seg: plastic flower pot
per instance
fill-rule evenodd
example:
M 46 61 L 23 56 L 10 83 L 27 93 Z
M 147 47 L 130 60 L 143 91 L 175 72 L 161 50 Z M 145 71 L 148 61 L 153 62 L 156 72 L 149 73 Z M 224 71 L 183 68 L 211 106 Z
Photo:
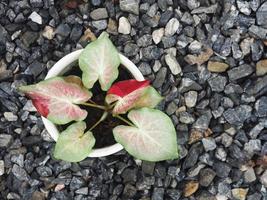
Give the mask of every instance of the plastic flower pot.
M 81 50 L 77 50 L 69 54 L 68 54 L 62 58 L 49 70 L 47 76 L 44 78 L 46 79 L 60 75 L 62 75 L 73 68 L 75 66 L 77 66 L 79 56 L 83 50 L 82 48 Z M 101 157 L 110 155 L 118 152 L 123 149 L 123 146 L 117 143 L 116 144 L 109 146 L 101 148 L 97 148 L 92 150 L 88 157 Z M 119 53 L 119 55 L 121 62 L 121 66 L 125 67 L 133 77 L 134 78 L 139 81 L 143 81 L 144 79 L 143 75 L 142 74 L 136 66 L 136 65 L 123 55 Z M 59 134 L 60 134 L 58 129 L 57 126 L 47 119 L 43 117 L 42 116 L 42 120 L 46 129 L 52 138 L 56 141 L 57 141 Z

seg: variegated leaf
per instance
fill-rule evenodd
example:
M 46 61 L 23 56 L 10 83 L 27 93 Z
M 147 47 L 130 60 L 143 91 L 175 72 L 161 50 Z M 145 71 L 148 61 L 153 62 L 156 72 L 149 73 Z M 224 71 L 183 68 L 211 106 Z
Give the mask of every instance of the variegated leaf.
M 76 122 L 68 127 L 66 130 L 61 133 L 60 134 L 55 147 L 54 152 L 53 154 L 56 159 L 59 159 L 70 162 L 78 162 L 84 159 L 88 156 L 92 149 L 95 143 L 95 139 L 92 133 L 93 132 L 88 131 L 84 133 L 86 126 L 85 122 Z
M 64 124 L 68 123 L 73 120 L 78 121 L 85 119 L 87 115 L 87 111 L 83 110 L 77 105 L 85 102 L 91 98 L 92 94 L 87 89 L 83 87 L 82 83 L 80 78 L 76 76 L 70 76 L 66 77 L 56 77 L 45 80 L 33 85 L 23 86 L 18 89 L 25 93 L 32 101 L 37 110 L 40 114 L 56 124 Z
M 124 146 L 125 149 L 132 155 L 137 158 L 142 160 L 153 161 L 160 161 L 170 159 L 174 159 L 178 157 L 177 141 L 175 128 L 171 120 L 167 115 L 162 112 L 158 110 L 147 108 L 141 108 L 143 109 L 133 110 L 129 112 L 128 117 L 132 122 L 136 126 L 128 126 L 122 125 L 118 126 L 113 129 L 113 133 L 116 141 Z
M 79 65 L 83 73 L 82 76 L 82 80 L 84 84 L 87 88 L 92 88 L 96 81 L 99 80 L 100 85 L 102 90 L 107 91 L 111 85 L 118 76 L 118 68 L 120 64 L 120 60 L 118 52 L 113 44 L 109 38 L 107 33 L 103 32 L 98 39 L 88 44 L 81 54 L 79 58 Z
M 122 114 L 133 108 L 146 107 L 154 108 L 162 99 L 162 98 L 158 93 L 153 87 L 149 86 L 149 80 L 139 81 L 132 79 L 131 80 L 127 80 L 118 82 L 113 85 L 112 86 L 109 90 L 106 97 L 106 102 L 109 104 L 116 102 L 113 110 L 113 114 Z

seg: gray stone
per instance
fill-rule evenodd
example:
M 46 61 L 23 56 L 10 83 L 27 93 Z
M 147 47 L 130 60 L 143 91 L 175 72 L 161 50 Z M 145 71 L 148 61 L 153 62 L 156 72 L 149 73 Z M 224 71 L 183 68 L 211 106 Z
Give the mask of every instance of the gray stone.
M 198 91 L 202 89 L 201 85 L 200 85 L 196 82 L 192 80 L 189 78 L 183 78 L 181 82 L 178 90 L 182 93 L 192 90 L 194 90 Z
M 246 170 L 248 171 L 245 171 L 244 176 L 245 182 L 250 183 L 255 181 L 256 179 L 256 177 L 254 169 L 251 167 Z
M 166 193 L 172 200 L 176 200 L 180 199 L 180 198 L 182 194 L 182 192 L 177 189 L 167 189 Z
M 184 94 L 185 102 L 186 106 L 189 108 L 191 108 L 195 106 L 197 101 L 198 95 L 199 94 L 195 91 L 190 91 Z
M 136 186 L 135 188 L 134 186 L 130 184 L 126 184 L 123 191 L 123 196 L 128 197 L 126 198 L 130 198 L 134 197 L 137 192 Z
M 47 177 L 52 175 L 53 172 L 52 172 L 51 168 L 50 168 L 46 166 L 40 166 L 36 168 L 37 173 L 41 176 L 43 177 Z
M 71 30 L 70 26 L 67 24 L 60 24 L 57 28 L 56 27 L 55 34 L 57 34 L 61 36 L 66 37 L 70 34 Z
M 260 180 L 260 182 L 265 186 L 263 187 L 267 187 L 267 170 L 265 170 L 265 172 L 261 175 Z
M 106 8 L 99 8 L 94 10 L 90 13 L 90 17 L 94 20 L 97 20 L 104 19 L 108 18 L 108 14 Z
M 267 86 L 267 75 L 266 75 L 262 78 L 258 78 L 256 82 L 253 83 L 251 87 L 246 89 L 246 93 L 248 93 L 250 95 L 254 95 L 258 93 L 262 90 Z
M 178 107 L 175 102 L 172 101 L 172 102 L 168 104 L 166 111 L 166 112 L 168 115 L 172 115 L 174 112 L 175 114 L 175 112 L 178 108 Z
M 249 134 L 249 135 L 252 139 L 256 139 L 257 137 L 264 128 L 264 124 L 261 122 L 259 123 L 250 130 L 248 134 Z
M 156 60 L 153 66 L 154 67 L 152 67 L 154 72 L 158 72 L 160 70 L 161 66 L 162 66 L 160 61 Z
M 215 157 L 219 160 L 224 162 L 225 161 L 226 161 L 227 154 L 225 150 L 222 148 L 220 147 L 216 149 L 215 153 Z
M 253 67 L 251 65 L 245 64 L 243 65 L 242 65 L 238 67 L 234 68 L 230 70 L 228 70 L 228 75 L 230 80 L 234 81 L 239 79 L 242 78 L 243 78 L 253 73 L 254 71 Z
M 93 27 L 94 27 L 99 30 L 103 30 L 107 28 L 107 21 L 105 20 L 96 20 L 98 21 L 93 21 L 92 23 Z
M 188 0 L 187 3 L 187 7 L 191 10 L 198 8 L 200 6 L 200 2 L 197 0 Z
M 230 108 L 226 110 L 223 114 L 224 118 L 231 124 L 236 125 L 242 125 L 246 119 L 248 119 L 251 115 L 252 108 L 250 106 L 246 105 L 242 105 L 235 108 Z
M 174 47 L 176 44 L 176 37 L 175 36 L 169 37 L 164 36 L 163 38 L 162 36 L 162 42 L 165 49 L 167 48 Z M 166 51 L 168 51 L 167 49 Z
M 218 76 L 213 77 L 208 79 L 208 83 L 210 86 L 212 91 L 217 92 L 221 92 L 223 91 L 225 86 L 227 82 L 227 78 L 223 76 L 218 75 Z
M 0 160 L 0 176 L 2 176 L 5 172 L 5 165 L 4 160 Z
M 241 51 L 237 42 L 233 42 L 232 45 L 232 52 L 233 56 L 235 59 L 239 59 L 243 56 L 242 51 Z
M 38 39 L 39 35 L 38 33 L 30 31 L 26 31 L 21 37 L 23 42 L 25 45 L 25 46 L 29 47 Z
M 221 136 L 221 142 L 225 147 L 229 147 L 232 143 L 233 142 L 233 138 L 229 135 L 227 133 L 223 133 Z
M 256 192 L 255 193 L 248 196 L 247 199 L 248 200 L 262 200 L 262 195 L 260 193 Z
M 167 65 L 168 65 L 170 70 L 173 75 L 177 75 L 181 73 L 181 68 L 178 62 L 174 56 L 170 54 L 167 54 L 165 57 L 165 61 Z
M 164 200 L 164 188 L 154 188 L 152 195 L 152 196 L 151 200 Z
M 71 191 L 73 191 L 79 189 L 85 185 L 85 182 L 83 178 L 81 177 L 79 177 L 73 176 L 70 182 L 69 186 Z
M 140 0 L 120 0 L 120 9 L 123 11 L 129 12 L 134 14 L 139 15 L 139 6 Z
M 126 17 L 122 17 L 119 19 L 119 23 L 118 32 L 124 34 L 130 34 L 131 30 L 131 26 L 127 18 Z
M 216 149 L 217 146 L 215 140 L 212 138 L 203 138 L 202 141 L 202 143 L 206 152 L 211 151 L 215 149 Z
M 29 181 L 29 176 L 25 170 L 16 164 L 14 164 L 12 169 L 12 173 L 13 173 L 15 177 L 21 181 Z
M 193 128 L 202 130 L 203 131 L 208 129 L 209 127 L 210 121 L 212 117 L 212 115 L 210 111 L 208 110 L 203 114 L 201 115 L 193 125 Z
M 261 150 L 261 141 L 258 139 L 252 139 L 254 140 L 250 140 L 247 144 L 246 142 L 244 146 L 244 151 L 247 152 L 248 155 L 253 156 L 255 154 L 260 152 Z
M 173 11 L 171 10 L 166 10 L 166 11 L 162 13 L 160 17 L 159 24 L 161 26 L 165 26 L 171 18 L 173 15 Z
M 266 39 L 267 31 L 267 29 L 265 28 L 259 27 L 261 26 L 252 25 L 252 27 L 251 25 L 249 29 L 248 29 L 250 34 L 253 36 L 254 36 L 260 39 Z
M 30 3 L 32 7 L 36 7 L 39 8 L 43 7 L 43 1 L 41 0 L 30 0 Z
M 255 108 L 257 112 L 257 115 L 260 117 L 266 117 L 267 115 L 267 98 L 266 96 L 262 96 L 261 98 L 257 100 L 255 104 Z
M 97 6 L 99 6 L 101 4 L 101 0 L 91 0 L 92 5 Z
M 162 67 L 162 69 L 161 67 L 156 75 L 156 77 L 153 83 L 153 86 L 156 88 L 160 88 L 163 84 L 164 83 L 167 72 L 167 68 L 166 67 Z
M 176 32 L 179 28 L 180 24 L 177 18 L 173 18 L 166 24 L 165 31 L 165 36 L 169 37 L 175 34 Z
M 154 174 L 155 163 L 154 162 L 142 161 L 142 170 L 145 174 L 152 175 Z
M 263 3 L 257 11 L 256 13 L 257 23 L 258 25 L 262 25 L 266 27 L 267 29 L 267 14 L 266 16 L 267 10 L 267 2 L 266 2 L 264 3 Z
M 179 121 L 185 124 L 191 124 L 195 122 L 195 119 L 194 118 L 190 113 L 186 112 L 183 112 L 179 113 Z
M 139 47 L 135 44 L 132 43 L 128 43 L 124 46 L 124 50 L 125 56 L 131 57 L 132 56 L 136 56 L 139 52 Z
M 38 13 L 34 11 L 35 12 L 32 12 L 30 16 L 28 18 L 32 20 L 34 22 L 41 25 L 42 23 L 42 18 Z
M 24 158 L 23 154 L 20 154 L 16 155 L 12 155 L 10 160 L 14 163 L 18 164 L 21 168 L 22 167 L 24 166 Z
M 133 183 L 137 181 L 137 170 L 135 169 L 126 168 L 122 173 L 122 175 L 121 175 L 123 179 L 123 181 L 124 183 L 131 182 Z
M 152 72 L 152 70 L 149 64 L 145 62 L 142 62 L 138 67 L 138 68 L 141 72 L 142 74 L 146 76 L 147 75 L 151 74 Z
M 259 1 L 261 0 L 252 0 L 249 2 L 250 4 L 251 9 L 255 12 L 259 7 L 261 2 Z
M 14 114 L 11 112 L 4 112 L 4 116 L 7 121 L 17 121 L 18 120 L 18 116 Z
M 212 5 L 208 7 L 200 7 L 193 10 L 192 10 L 191 14 L 197 14 L 204 13 L 208 14 L 215 13 L 217 9 L 218 5 L 217 4 L 213 4 L 215 5 Z
M 161 41 L 164 34 L 164 28 L 159 28 L 161 29 L 157 29 L 152 32 L 152 38 L 155 44 L 157 44 Z
M 83 187 L 75 191 L 76 194 L 88 195 L 88 187 Z
M 202 45 L 199 41 L 195 40 L 194 41 L 190 43 L 189 47 L 188 47 L 190 52 L 194 54 L 195 53 L 199 53 L 201 51 L 202 47 Z
M 201 143 L 196 143 L 192 145 L 185 160 L 183 164 L 183 169 L 187 169 L 193 167 L 197 162 L 199 157 L 202 153 L 203 151 L 203 147 Z
M 226 163 L 222 162 L 218 161 L 220 162 L 214 162 L 213 168 L 215 171 L 217 176 L 221 178 L 225 178 L 228 177 L 229 174 L 231 170 L 231 167 Z
M 226 56 L 225 57 L 230 55 L 231 51 L 231 46 L 232 42 L 230 38 L 226 38 L 226 39 L 222 47 L 221 48 L 220 53 L 222 56 Z
M 14 138 L 10 135 L 6 134 L 0 134 L 0 147 L 5 148 L 9 146 L 13 139 Z
M 237 0 L 237 6 L 240 11 L 241 12 L 246 15 L 250 15 L 251 11 L 250 5 L 248 1 Z
M 154 17 L 155 16 L 158 9 L 157 3 L 155 3 L 151 6 L 150 7 L 146 13 L 149 17 Z
M 210 168 L 204 168 L 206 169 L 202 169 L 200 172 L 199 180 L 199 184 L 202 186 L 207 187 L 211 184 L 216 175 L 216 173 Z
M 149 46 L 141 49 L 142 60 L 147 61 L 158 60 L 162 54 L 163 52 L 163 50 L 162 49 L 157 47 L 158 46 L 151 45 L 153 46 Z
M 137 39 L 137 45 L 140 47 L 144 47 L 148 46 L 152 44 L 152 36 L 148 34 L 146 34 L 141 37 Z

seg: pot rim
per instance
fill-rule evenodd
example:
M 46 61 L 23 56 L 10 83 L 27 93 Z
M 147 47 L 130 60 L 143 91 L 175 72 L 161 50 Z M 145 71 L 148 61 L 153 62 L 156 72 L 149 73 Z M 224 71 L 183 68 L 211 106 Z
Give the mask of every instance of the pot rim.
M 53 66 L 48 72 L 45 78 L 46 79 L 59 75 L 60 75 L 71 69 L 74 65 L 78 59 L 83 49 L 80 49 L 66 55 L 54 64 Z M 118 152 L 123 149 L 122 145 L 118 143 L 115 144 L 110 146 L 109 146 L 101 148 L 92 149 L 92 150 L 88 156 L 89 157 L 101 157 L 110 155 Z M 125 67 L 133 76 L 136 80 L 141 81 L 145 80 L 144 79 L 143 75 L 133 62 L 123 55 L 119 53 L 119 56 L 121 61 L 121 65 Z M 53 139 L 53 140 L 57 141 L 59 135 L 59 131 L 56 126 L 56 125 L 47 119 L 43 117 L 41 117 L 45 127 L 48 132 Z

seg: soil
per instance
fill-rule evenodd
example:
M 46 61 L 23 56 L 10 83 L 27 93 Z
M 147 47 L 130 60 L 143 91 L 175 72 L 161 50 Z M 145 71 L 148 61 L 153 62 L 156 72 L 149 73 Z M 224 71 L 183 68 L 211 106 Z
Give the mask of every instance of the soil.
M 125 124 L 125 123 L 109 114 L 105 120 L 103 121 L 96 127 L 92 130 L 94 136 L 96 140 L 96 142 L 94 148 L 99 148 L 108 146 L 112 145 L 116 143 L 115 140 L 113 136 L 112 129 L 117 126 Z M 87 118 L 84 121 L 86 122 L 87 128 L 86 130 L 89 130 L 101 117 L 103 113 L 103 110 L 86 106 L 79 106 L 82 108 L 86 110 L 87 110 L 88 114 Z M 100 105 L 104 105 L 104 100 L 107 92 L 103 92 L 100 87 L 99 83 L 97 82 L 91 90 L 93 94 L 92 100 L 96 103 Z M 133 78 L 132 77 L 128 71 L 122 66 L 120 66 L 119 69 L 119 76 L 116 82 L 118 81 L 125 80 Z M 73 69 L 68 72 L 64 74 L 64 76 L 71 75 L 77 75 L 77 76 L 81 77 L 82 72 L 80 71 L 79 67 L 73 67 Z M 66 129 L 72 122 L 68 124 L 59 126 L 59 130 L 62 131 Z

